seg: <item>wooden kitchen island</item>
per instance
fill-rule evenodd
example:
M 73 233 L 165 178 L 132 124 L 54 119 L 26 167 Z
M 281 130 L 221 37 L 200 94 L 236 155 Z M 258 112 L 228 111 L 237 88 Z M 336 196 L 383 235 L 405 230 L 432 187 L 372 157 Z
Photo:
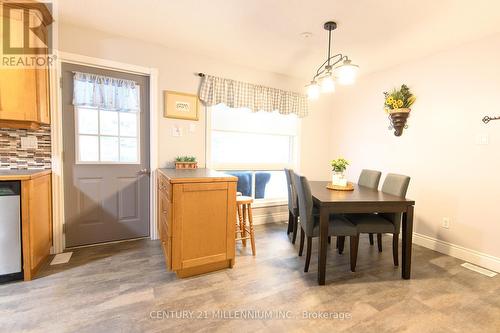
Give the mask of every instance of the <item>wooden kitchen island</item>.
M 158 226 L 167 268 L 176 272 L 178 277 L 186 277 L 205 273 L 234 266 L 235 259 L 236 190 L 238 178 L 208 169 L 194 169 L 190 170 L 174 169 L 159 169 L 157 174 L 158 206 Z

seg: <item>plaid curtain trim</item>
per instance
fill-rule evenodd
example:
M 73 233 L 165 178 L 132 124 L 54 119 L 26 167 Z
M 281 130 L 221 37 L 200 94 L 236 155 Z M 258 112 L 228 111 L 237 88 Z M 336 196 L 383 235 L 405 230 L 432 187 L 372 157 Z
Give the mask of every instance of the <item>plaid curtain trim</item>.
M 305 117 L 308 113 L 308 100 L 306 95 L 274 88 L 267 87 L 213 76 L 206 74 L 201 83 L 199 95 L 200 100 L 207 106 L 212 106 L 222 103 L 232 108 L 248 108 L 255 112 L 258 111 L 266 111 L 268 112 L 277 111 L 281 114 L 295 114 L 299 117 Z

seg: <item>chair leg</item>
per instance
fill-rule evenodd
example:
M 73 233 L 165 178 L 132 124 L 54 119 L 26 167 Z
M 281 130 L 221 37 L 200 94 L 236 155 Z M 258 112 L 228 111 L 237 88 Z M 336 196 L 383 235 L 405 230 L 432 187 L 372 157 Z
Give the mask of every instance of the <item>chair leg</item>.
M 292 243 L 293 244 L 295 244 L 297 236 L 298 228 L 298 216 L 294 216 L 293 228 Z
M 380 233 L 377 234 L 377 239 L 378 251 L 381 252 L 382 252 L 382 234 Z
M 397 234 L 393 234 L 393 256 L 394 266 L 399 266 L 398 253 L 398 247 L 399 235 Z
M 304 272 L 308 272 L 311 257 L 312 247 L 312 237 L 309 237 L 308 235 L 307 240 L 306 257 L 304 269 Z
M 354 272 L 355 272 L 356 265 L 357 259 L 358 250 L 359 242 L 359 235 L 355 236 L 350 236 L 350 261 L 351 271 Z
M 331 244 L 331 236 L 328 236 L 328 244 Z
M 299 252 L 299 256 L 302 256 L 304 245 L 305 233 L 303 229 L 302 228 L 301 226 L 300 231 L 300 239 Z
M 373 233 L 369 233 L 369 241 L 370 245 L 374 245 L 374 242 Z
M 293 232 L 293 224 L 294 220 L 293 215 L 290 210 L 289 213 L 289 218 L 288 222 L 287 235 L 288 235 Z
M 337 237 L 338 243 L 338 253 L 341 254 L 343 253 L 345 240 L 345 236 L 339 236 Z

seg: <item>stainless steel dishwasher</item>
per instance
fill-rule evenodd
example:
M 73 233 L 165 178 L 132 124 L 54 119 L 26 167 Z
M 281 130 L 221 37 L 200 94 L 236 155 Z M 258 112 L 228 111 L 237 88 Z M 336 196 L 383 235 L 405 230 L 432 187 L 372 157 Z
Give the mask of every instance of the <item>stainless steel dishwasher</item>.
M 23 275 L 22 268 L 22 247 L 21 224 L 21 212 L 20 185 L 20 181 L 1 181 L 0 184 L 0 282 L 22 279 Z

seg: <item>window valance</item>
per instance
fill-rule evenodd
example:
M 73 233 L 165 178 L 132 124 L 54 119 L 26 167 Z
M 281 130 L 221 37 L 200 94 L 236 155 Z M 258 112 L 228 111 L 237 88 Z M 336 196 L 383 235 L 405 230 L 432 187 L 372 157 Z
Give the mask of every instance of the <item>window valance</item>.
M 73 83 L 74 87 L 73 100 L 73 105 L 78 106 L 96 107 L 125 112 L 137 112 L 140 110 L 139 95 L 139 87 L 136 82 L 122 79 L 87 73 L 77 72 L 73 72 Z
M 205 75 L 202 79 L 199 95 L 200 100 L 207 106 L 212 106 L 222 103 L 232 108 L 248 108 L 254 111 L 266 111 L 268 112 L 277 111 L 281 114 L 295 114 L 300 117 L 305 117 L 308 113 L 308 102 L 307 97 L 303 94 L 242 82 L 213 76 L 209 75 Z

